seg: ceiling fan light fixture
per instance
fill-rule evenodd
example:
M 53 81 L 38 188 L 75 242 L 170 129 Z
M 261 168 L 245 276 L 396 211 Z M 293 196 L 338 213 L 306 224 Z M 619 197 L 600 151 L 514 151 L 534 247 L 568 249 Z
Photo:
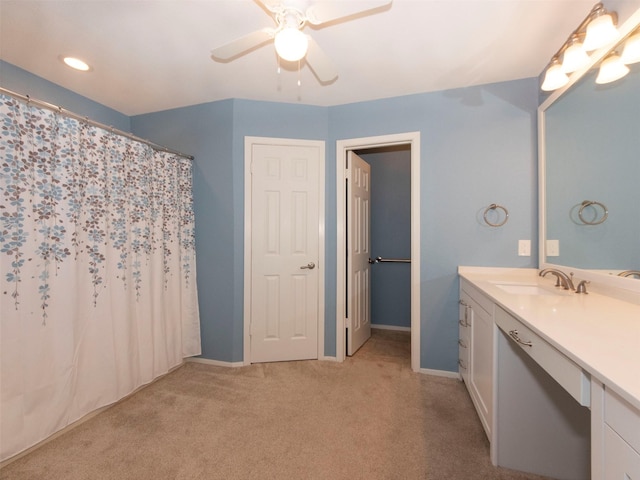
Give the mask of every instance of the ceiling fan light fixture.
M 622 61 L 620 56 L 617 53 L 613 52 L 604 59 L 600 67 L 596 80 L 596 84 L 605 84 L 613 82 L 620 79 L 628 74 L 630 70 Z
M 565 72 L 562 70 L 562 66 L 557 59 L 554 59 L 545 74 L 545 77 L 541 89 L 545 91 L 552 91 L 562 87 L 568 83 L 569 79 Z
M 631 64 L 640 62 L 640 32 L 637 32 L 629 37 L 626 41 L 621 57 L 621 61 L 626 64 Z
M 615 25 L 614 19 L 612 14 L 606 12 L 605 8 L 601 8 L 594 14 L 596 15 L 588 24 L 586 28 L 586 36 L 582 47 L 587 51 L 592 51 L 609 44 L 619 39 L 620 35 Z
M 308 37 L 297 28 L 293 27 L 285 27 L 276 33 L 274 41 L 277 54 L 284 60 L 293 62 L 301 59 L 306 55 L 308 48 Z

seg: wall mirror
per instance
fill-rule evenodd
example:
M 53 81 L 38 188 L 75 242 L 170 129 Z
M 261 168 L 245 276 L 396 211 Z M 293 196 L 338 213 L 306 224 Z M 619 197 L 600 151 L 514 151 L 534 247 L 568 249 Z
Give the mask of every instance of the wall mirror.
M 579 277 L 606 283 L 613 286 L 640 292 L 640 277 L 617 277 L 620 272 L 631 270 L 640 271 L 640 63 L 629 64 L 630 72 L 623 79 L 600 85 L 595 82 L 602 61 L 613 49 L 620 54 L 627 37 L 640 30 L 640 9 L 618 28 L 623 38 L 614 48 L 593 53 L 588 67 L 572 75 L 568 85 L 550 95 L 539 108 L 539 195 L 540 268 L 551 266 L 573 272 Z

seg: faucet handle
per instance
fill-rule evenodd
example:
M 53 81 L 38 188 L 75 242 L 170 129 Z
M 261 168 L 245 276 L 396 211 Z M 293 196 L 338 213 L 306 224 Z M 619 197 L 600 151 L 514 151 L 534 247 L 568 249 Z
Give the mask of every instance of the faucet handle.
M 576 293 L 581 294 L 588 294 L 586 287 L 586 285 L 590 283 L 590 281 L 584 280 L 581 280 L 576 288 Z

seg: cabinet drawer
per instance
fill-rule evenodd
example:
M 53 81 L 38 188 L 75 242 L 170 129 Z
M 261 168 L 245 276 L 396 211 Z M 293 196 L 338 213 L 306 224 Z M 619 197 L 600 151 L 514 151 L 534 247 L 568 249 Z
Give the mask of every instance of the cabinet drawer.
M 604 412 L 605 422 L 623 438 L 636 452 L 640 452 L 640 411 L 631 406 L 628 402 L 609 389 L 605 389 L 604 404 Z
M 554 379 L 583 406 L 590 406 L 590 378 L 580 367 L 553 347 L 515 318 L 497 305 L 495 311 L 495 322 L 506 334 L 532 358 Z
M 494 304 L 492 300 L 479 290 L 463 279 L 461 281 L 461 298 L 475 309 L 482 308 L 489 316 L 493 316 Z
M 604 440 L 604 478 L 607 480 L 635 480 L 640 478 L 640 454 L 634 450 L 615 432 L 610 427 L 605 425 Z

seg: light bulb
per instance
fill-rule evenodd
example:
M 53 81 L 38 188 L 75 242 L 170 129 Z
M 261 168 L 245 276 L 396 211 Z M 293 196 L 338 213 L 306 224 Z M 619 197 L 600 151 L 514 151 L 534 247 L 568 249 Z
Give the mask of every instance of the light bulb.
M 589 61 L 589 57 L 583 48 L 583 46 L 577 38 L 572 40 L 571 44 L 565 51 L 563 56 L 562 69 L 563 73 L 571 73 L 580 69 L 585 66 Z
M 567 75 L 562 71 L 562 67 L 557 60 L 554 60 L 550 67 L 546 70 L 545 77 L 541 89 L 545 91 L 552 91 L 562 87 L 568 83 L 569 79 Z
M 614 24 L 612 16 L 606 13 L 596 17 L 587 25 L 586 32 L 586 36 L 583 45 L 584 50 L 589 51 L 595 50 L 611 43 L 619 38 L 619 33 Z
M 290 61 L 297 61 L 301 59 L 306 55 L 308 47 L 308 37 L 298 29 L 293 27 L 285 27 L 276 34 L 274 40 L 276 52 L 283 60 Z
M 606 84 L 617 80 L 628 74 L 630 70 L 621 60 L 622 59 L 614 52 L 604 59 L 600 67 L 596 80 L 596 84 Z
M 638 32 L 628 38 L 625 43 L 624 49 L 621 56 L 621 61 L 626 64 L 631 64 L 640 62 L 640 32 Z

